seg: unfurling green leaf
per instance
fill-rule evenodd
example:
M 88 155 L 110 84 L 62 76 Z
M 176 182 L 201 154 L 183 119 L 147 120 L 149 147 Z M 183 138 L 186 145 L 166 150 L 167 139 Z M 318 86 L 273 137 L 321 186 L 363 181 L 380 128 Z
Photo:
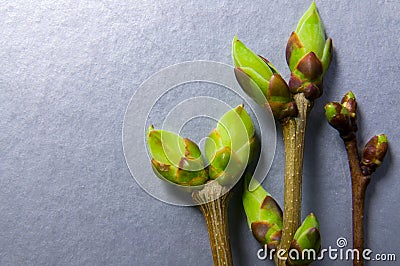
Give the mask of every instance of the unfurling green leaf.
M 248 48 L 240 41 L 235 34 L 232 46 L 232 50 L 235 67 L 247 67 L 251 68 L 266 80 L 269 80 L 273 73 L 273 70 L 264 62 L 262 58 L 261 58 Z
M 287 117 L 297 115 L 297 108 L 287 84 L 279 74 L 274 66 L 266 59 L 257 55 L 247 47 L 235 36 L 232 45 L 232 52 L 235 65 L 235 73 L 237 81 L 246 93 L 261 106 L 269 105 L 276 119 L 281 120 Z
M 224 184 L 237 181 L 244 171 L 247 165 L 252 158 L 253 153 L 257 146 L 254 134 L 254 126 L 250 117 L 242 105 L 240 105 L 224 114 L 218 122 L 217 126 L 210 134 L 205 143 L 205 155 L 210 164 L 209 167 L 209 175 L 210 179 L 216 179 Z
M 295 31 L 298 36 L 300 41 L 304 47 L 305 53 L 314 52 L 318 58 L 322 58 L 324 48 L 325 44 L 325 36 L 324 27 L 322 22 L 319 16 L 315 2 L 313 0 L 308 10 L 304 14 L 300 20 Z

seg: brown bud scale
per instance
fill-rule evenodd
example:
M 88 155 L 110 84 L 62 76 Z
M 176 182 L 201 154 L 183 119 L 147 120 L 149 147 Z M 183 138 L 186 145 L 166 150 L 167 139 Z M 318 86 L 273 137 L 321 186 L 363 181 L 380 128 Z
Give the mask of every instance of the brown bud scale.
M 320 78 L 323 73 L 323 67 L 321 62 L 315 54 L 314 52 L 309 52 L 311 53 L 306 54 L 299 62 L 296 68 L 302 73 L 303 73 L 305 77 L 311 81 L 315 80 L 318 78 Z

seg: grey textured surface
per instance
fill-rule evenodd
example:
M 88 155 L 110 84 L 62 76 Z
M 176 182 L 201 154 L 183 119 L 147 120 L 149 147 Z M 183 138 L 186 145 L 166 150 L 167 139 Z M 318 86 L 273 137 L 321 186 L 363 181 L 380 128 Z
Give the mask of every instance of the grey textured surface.
M 212 265 L 206 229 L 199 211 L 194 208 L 176 207 L 157 201 L 142 191 L 130 175 L 124 160 L 121 142 L 121 130 L 125 109 L 136 88 L 153 73 L 171 64 L 196 59 L 215 60 L 231 64 L 230 43 L 235 33 L 251 48 L 267 56 L 286 77 L 289 73 L 284 59 L 284 49 L 288 36 L 311 1 L 255 1 L 249 2 L 223 1 L 137 1 L 133 2 L 101 1 L 0 1 L 0 183 L 0 265 Z M 344 148 L 335 131 L 323 120 L 323 106 L 327 101 L 339 99 L 349 88 L 359 96 L 361 127 L 360 139 L 363 144 L 373 134 L 386 132 L 391 141 L 390 153 L 374 178 L 367 194 L 367 246 L 377 252 L 395 252 L 400 257 L 400 241 L 398 235 L 400 180 L 395 171 L 399 166 L 399 93 L 400 1 L 323 1 L 317 3 L 328 34 L 334 40 L 335 54 L 332 66 L 327 75 L 324 95 L 316 104 L 311 115 L 307 134 L 304 176 L 304 215 L 313 210 L 320 219 L 324 246 L 334 245 L 338 236 L 351 237 L 350 183 Z M 230 229 L 235 265 L 266 265 L 255 256 L 258 246 L 248 231 L 237 191 L 230 207 Z M 283 148 L 279 140 L 274 164 L 264 185 L 282 204 Z M 314 265 L 350 265 L 350 262 L 327 262 Z

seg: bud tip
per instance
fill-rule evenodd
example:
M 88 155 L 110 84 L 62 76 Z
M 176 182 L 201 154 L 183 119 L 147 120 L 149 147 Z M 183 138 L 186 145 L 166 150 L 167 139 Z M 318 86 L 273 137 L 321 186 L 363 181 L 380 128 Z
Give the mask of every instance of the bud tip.
M 377 135 L 378 139 L 378 144 L 386 143 L 388 142 L 387 137 L 385 134 L 379 134 L 381 135 Z

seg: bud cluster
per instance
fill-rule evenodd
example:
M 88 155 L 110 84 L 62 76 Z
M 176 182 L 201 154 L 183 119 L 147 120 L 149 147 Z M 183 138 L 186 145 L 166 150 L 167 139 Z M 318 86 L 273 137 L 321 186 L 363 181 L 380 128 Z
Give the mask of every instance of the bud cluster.
M 355 96 L 353 92 L 349 90 L 342 99 L 341 103 L 336 102 L 332 102 L 325 105 L 325 111 L 326 117 L 330 125 L 339 131 L 340 135 L 345 139 L 349 139 L 354 138 L 355 134 L 357 130 L 357 118 L 356 114 L 357 108 L 357 104 Z
M 323 76 L 331 63 L 333 51 L 332 41 L 329 37 L 326 41 L 324 27 L 317 10 L 314 0 L 310 7 L 300 20 L 295 31 L 291 35 L 288 41 L 286 49 L 286 60 L 292 73 L 289 82 L 289 86 L 292 93 L 304 93 L 305 97 L 310 100 L 314 100 L 322 95 L 323 88 L 322 83 Z
M 325 111 L 326 117 L 330 125 L 336 129 L 340 134 L 343 140 L 347 141 L 355 138 L 355 134 L 357 130 L 357 102 L 353 92 L 349 91 L 342 99 L 341 103 L 335 102 L 328 103 L 325 107 Z M 368 176 L 372 174 L 381 164 L 385 156 L 388 149 L 388 142 L 385 134 L 381 134 L 373 137 L 369 140 L 362 151 L 361 168 L 363 175 Z
M 158 177 L 179 185 L 190 187 L 204 185 L 207 181 L 216 179 L 219 183 L 224 185 L 232 184 L 241 176 L 250 160 L 253 158 L 257 147 L 258 146 L 254 134 L 254 127 L 251 118 L 242 105 L 240 105 L 235 108 L 225 113 L 219 121 L 217 126 L 210 134 L 205 143 L 205 156 L 209 163 L 208 167 L 199 148 L 194 142 L 175 133 L 163 130 L 155 130 L 152 125 L 148 130 L 147 135 L 147 142 L 152 159 L 151 160 L 153 170 Z
M 291 35 L 288 41 L 286 49 L 286 60 L 291 72 L 289 84 L 287 84 L 272 64 L 265 58 L 256 54 L 247 47 L 235 36 L 232 45 L 232 52 L 235 69 L 236 78 L 243 90 L 261 106 L 269 105 L 275 118 L 282 122 L 289 117 L 295 117 L 298 113 L 298 109 L 293 97 L 294 94 L 303 93 L 306 98 L 311 101 L 321 96 L 322 92 L 322 80 L 325 73 L 329 66 L 332 59 L 333 48 L 331 38 L 325 39 L 325 34 L 323 25 L 316 8 L 314 1 L 299 22 L 297 28 Z

